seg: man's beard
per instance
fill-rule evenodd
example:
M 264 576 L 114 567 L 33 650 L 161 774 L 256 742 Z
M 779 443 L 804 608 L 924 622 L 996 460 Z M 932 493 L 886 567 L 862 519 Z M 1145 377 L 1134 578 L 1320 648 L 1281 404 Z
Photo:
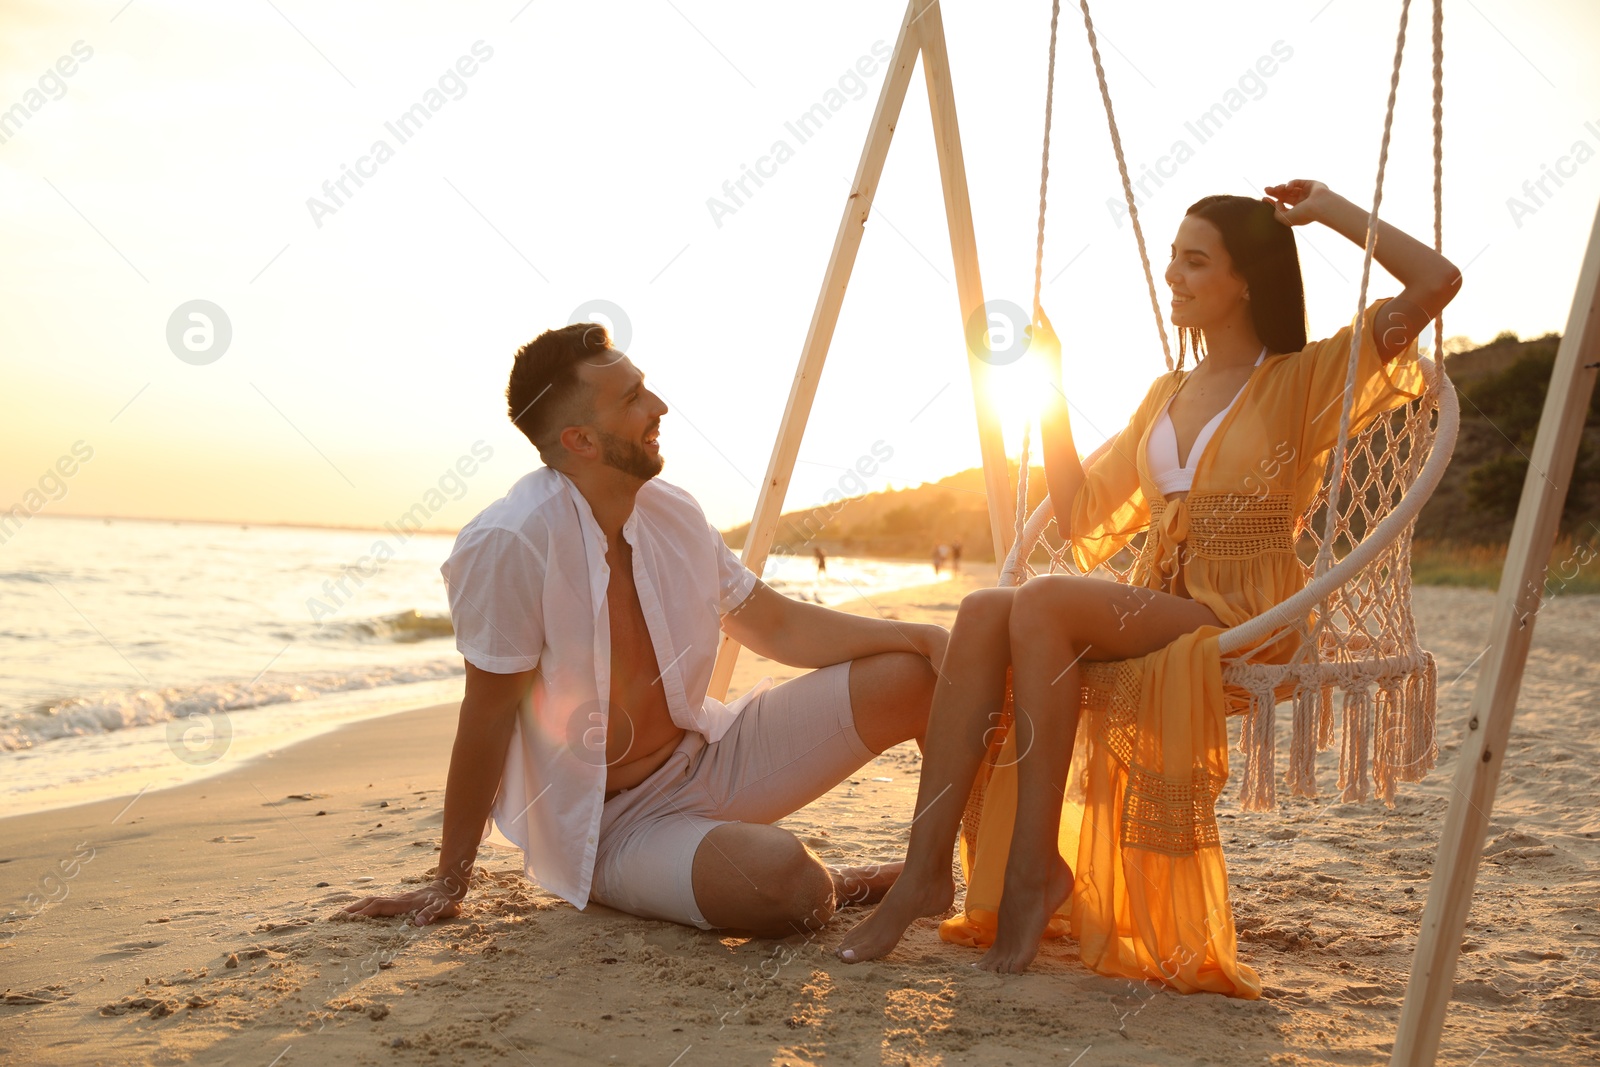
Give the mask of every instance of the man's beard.
M 602 451 L 602 461 L 605 465 L 645 481 L 657 476 L 663 468 L 665 460 L 659 455 L 653 455 L 638 442 L 598 430 Z

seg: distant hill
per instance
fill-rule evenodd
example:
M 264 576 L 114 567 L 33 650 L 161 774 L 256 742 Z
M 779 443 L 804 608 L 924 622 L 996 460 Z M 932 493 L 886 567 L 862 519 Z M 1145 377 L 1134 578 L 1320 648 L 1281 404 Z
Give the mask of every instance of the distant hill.
M 1446 368 L 1461 395 L 1461 431 L 1452 461 L 1441 483 L 1418 518 L 1418 540 L 1476 545 L 1503 545 L 1509 535 L 1560 337 L 1557 333 L 1524 342 L 1507 332 L 1488 344 L 1446 355 Z M 913 488 L 877 492 L 827 505 L 785 513 L 781 518 L 774 550 L 808 554 L 816 546 L 831 554 L 925 559 L 937 543 L 962 543 L 964 558 L 982 562 L 993 559 L 982 470 L 974 468 Z M 1593 398 L 1562 524 L 1562 533 L 1593 542 L 1600 530 L 1600 392 Z M 1033 467 L 1030 474 L 1029 510 L 1045 496 L 1043 468 Z M 725 531 L 725 540 L 734 547 L 742 546 L 749 524 Z M 1015 485 L 1017 466 L 1013 461 L 1008 474 Z
M 982 469 L 974 468 L 912 488 L 877 492 L 826 505 L 782 514 L 773 551 L 807 554 L 816 546 L 830 554 L 892 558 L 927 558 L 936 544 L 961 544 L 965 560 L 990 561 L 994 559 Z M 1046 494 L 1042 467 L 1032 467 L 1030 472 L 1029 509 L 1037 505 Z M 741 547 L 748 531 L 748 523 L 724 532 L 724 538 L 732 547 Z M 1009 464 L 1011 483 L 1016 485 L 1018 464 Z
M 1507 332 L 1486 345 L 1447 356 L 1445 366 L 1461 397 L 1461 427 L 1456 448 L 1443 480 L 1418 517 L 1418 539 L 1475 544 L 1502 544 L 1507 541 L 1520 497 L 1559 342 L 1558 333 L 1524 341 Z M 1600 478 L 1600 391 L 1594 392 L 1562 519 L 1562 534 L 1592 541 L 1600 532 L 1600 496 L 1595 487 Z

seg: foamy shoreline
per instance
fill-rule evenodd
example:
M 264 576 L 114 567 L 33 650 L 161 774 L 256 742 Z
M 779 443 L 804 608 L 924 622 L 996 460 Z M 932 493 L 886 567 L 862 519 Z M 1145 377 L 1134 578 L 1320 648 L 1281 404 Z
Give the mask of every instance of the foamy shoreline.
M 37 813 L 189 784 L 230 772 L 282 750 L 358 722 L 460 699 L 465 676 L 459 667 L 442 678 L 323 694 L 314 699 L 266 704 L 230 713 L 220 710 L 121 728 L 113 731 L 63 737 L 26 749 L 0 754 L 7 788 L 0 795 L 0 818 Z
M 231 764 L 320 734 L 340 723 L 459 698 L 463 672 L 437 567 L 453 544 L 450 538 L 417 538 L 381 567 L 348 567 L 368 541 L 349 531 L 146 526 L 109 529 L 43 517 L 39 536 L 19 544 L 0 580 L 0 663 L 0 816 L 53 808 L 211 777 Z M 925 583 L 928 564 L 835 556 L 822 576 L 810 557 L 773 557 L 766 567 L 768 584 L 798 599 L 835 603 Z

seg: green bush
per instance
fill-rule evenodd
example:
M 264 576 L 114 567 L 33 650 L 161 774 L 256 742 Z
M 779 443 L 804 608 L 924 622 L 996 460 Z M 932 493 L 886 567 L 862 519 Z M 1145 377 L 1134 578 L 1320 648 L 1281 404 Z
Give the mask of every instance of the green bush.
M 1484 525 L 1508 522 L 1515 516 L 1528 468 L 1557 354 L 1556 343 L 1532 346 L 1511 365 L 1472 384 L 1463 392 L 1469 402 L 1463 410 L 1464 421 L 1484 421 L 1497 433 L 1488 438 L 1496 453 L 1467 470 L 1467 499 Z M 1591 507 L 1592 484 L 1600 472 L 1590 442 L 1580 439 L 1561 523 L 1563 530 L 1573 530 Z M 1600 389 L 1592 395 L 1586 427 L 1600 425 Z
M 1528 466 L 1528 460 L 1518 453 L 1504 453 L 1472 469 L 1468 475 L 1468 497 L 1473 508 L 1483 519 L 1496 522 L 1513 520 L 1519 504 Z

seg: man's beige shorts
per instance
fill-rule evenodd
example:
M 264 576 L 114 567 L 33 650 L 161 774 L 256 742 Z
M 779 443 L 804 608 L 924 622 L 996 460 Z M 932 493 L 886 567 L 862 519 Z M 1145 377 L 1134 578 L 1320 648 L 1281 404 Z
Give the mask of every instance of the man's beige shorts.
M 849 662 L 817 670 L 769 689 L 744 709 L 718 743 L 708 743 L 704 735 L 691 731 L 659 770 L 635 788 L 622 791 L 604 804 L 591 897 L 600 903 L 632 914 L 710 929 L 695 900 L 692 885 L 693 858 L 707 833 L 729 822 L 774 823 L 818 798 L 876 756 L 862 741 L 855 728 L 849 693 Z

